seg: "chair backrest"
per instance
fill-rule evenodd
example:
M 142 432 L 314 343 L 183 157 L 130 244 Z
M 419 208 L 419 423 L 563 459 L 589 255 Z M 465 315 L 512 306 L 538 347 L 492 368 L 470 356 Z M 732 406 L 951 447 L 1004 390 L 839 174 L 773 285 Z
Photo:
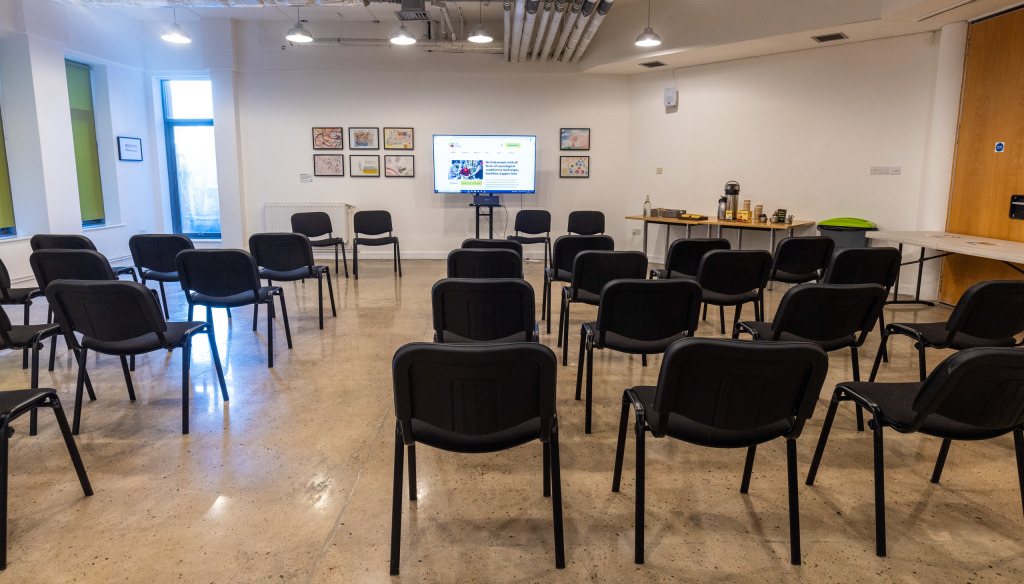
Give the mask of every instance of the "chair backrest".
M 894 284 L 898 275 L 902 258 L 900 251 L 892 247 L 874 247 L 870 248 L 844 248 L 836 250 L 821 281 L 827 284 L 879 284 L 889 290 Z
M 738 294 L 762 288 L 766 285 L 772 261 L 772 255 L 763 250 L 712 250 L 703 256 L 698 268 L 697 279 L 702 288 L 721 294 Z
M 668 338 L 687 332 L 691 337 L 698 326 L 702 292 L 700 286 L 693 280 L 678 279 L 646 280 L 624 279 L 610 281 L 602 288 L 596 324 L 600 345 L 604 345 L 606 333 L 611 332 L 637 341 L 654 341 Z
M 568 221 L 568 226 L 567 230 L 570 234 L 589 235 L 603 234 L 605 229 L 605 217 L 603 212 L 597 211 L 573 211 L 569 214 Z
M 461 248 L 466 249 L 506 249 L 514 251 L 522 258 L 523 253 L 523 245 L 517 241 L 506 239 L 485 239 L 469 238 L 462 241 Z
M 437 447 L 472 452 L 502 450 L 519 444 L 501 442 L 500 434 L 539 417 L 540 421 L 540 440 L 547 443 L 555 414 L 556 378 L 557 362 L 551 348 L 535 343 L 476 345 L 450 345 L 431 343 L 412 343 L 399 348 L 393 359 L 393 381 L 396 414 L 406 445 L 416 442 L 411 421 L 416 420 L 451 436 L 451 442 L 446 444 L 433 443 Z
M 1000 339 L 1014 336 L 1024 330 L 1024 280 L 995 280 L 978 283 L 972 286 L 961 296 L 947 322 L 946 327 L 951 336 L 957 332 L 985 339 Z
M 258 233 L 249 237 L 249 251 L 253 256 L 258 266 L 277 271 L 287 271 L 305 267 L 312 268 L 314 264 L 312 248 L 306 235 L 299 233 Z
M 791 422 L 776 434 L 794 438 L 799 435 L 805 420 L 811 417 L 828 370 L 828 360 L 825 352 L 818 346 L 808 343 L 775 342 L 769 343 L 724 339 L 687 338 L 673 343 L 666 352 L 661 367 L 654 402 L 655 411 L 647 414 L 655 418 L 658 435 L 665 432 L 671 414 L 676 414 L 703 425 L 731 432 L 730 440 L 742 441 L 736 433 L 748 433 L 752 440 L 748 445 L 772 438 L 764 433 L 785 421 Z M 716 446 L 714 434 L 709 432 L 705 445 Z
M 370 211 L 360 211 L 355 213 L 353 217 L 353 229 L 356 234 L 375 235 L 380 235 L 386 233 L 391 233 L 393 229 L 392 224 L 391 216 L 389 212 L 385 210 L 372 210 Z
M 928 415 L 937 414 L 958 422 L 994 431 L 1003 430 L 1007 431 L 1024 426 L 1024 352 L 1016 348 L 973 348 L 960 351 L 948 357 L 932 371 L 923 383 L 911 407 L 918 415 L 907 431 L 915 431 Z
M 257 293 L 260 287 L 257 265 L 253 256 L 244 250 L 232 249 L 206 249 L 202 250 L 186 250 L 179 253 L 176 258 L 176 266 L 182 288 L 188 297 L 191 290 L 207 296 L 222 297 L 248 292 Z
M 12 324 L 4 309 L 0 308 L 0 344 L 4 347 L 12 347 L 12 341 L 9 335 L 10 331 L 12 331 Z
M 566 235 L 558 237 L 553 243 L 551 265 L 556 274 L 558 269 L 571 274 L 577 254 L 583 251 L 614 251 L 614 241 L 610 236 L 604 235 Z
M 183 235 L 173 234 L 135 234 L 129 240 L 129 246 L 135 266 L 158 272 L 171 273 L 175 271 L 175 258 L 178 252 L 188 249 L 195 249 L 191 239 Z
M 291 224 L 293 232 L 302 234 L 311 238 L 323 235 L 331 236 L 333 231 L 331 219 L 328 213 L 324 212 L 304 212 L 302 213 L 296 213 L 291 216 Z
M 696 276 L 702 258 L 707 252 L 715 250 L 731 250 L 731 243 L 725 238 L 695 238 L 691 239 L 681 238 L 671 242 L 667 253 L 666 268 L 670 273 L 675 272 L 691 276 Z
M 484 342 L 505 339 L 520 333 L 526 333 L 522 340 L 530 340 L 536 324 L 534 291 L 529 283 L 521 279 L 484 279 L 448 278 L 436 282 L 431 291 L 433 325 L 439 342 L 446 342 L 445 334 L 454 334 L 462 339 Z
M 51 283 L 46 290 L 46 297 L 65 335 L 70 336 L 75 332 L 97 340 L 109 342 L 123 341 L 155 332 L 162 344 L 166 345 L 162 333 L 167 330 L 166 323 L 154 296 L 149 289 L 138 283 L 118 280 L 108 281 L 79 281 L 62 280 Z
M 63 249 L 86 250 L 97 250 L 92 241 L 86 236 L 78 234 L 35 234 L 30 239 L 30 246 L 33 251 L 45 249 Z
M 0 259 L 0 294 L 5 299 L 9 298 L 9 291 L 12 285 L 9 273 L 4 262 Z
M 820 276 L 827 266 L 835 248 L 835 239 L 823 236 L 809 236 L 805 237 L 790 237 L 782 240 L 776 246 L 772 268 L 772 277 L 777 270 L 793 274 L 810 274 L 814 273 Z
M 106 258 L 96 251 L 80 249 L 41 249 L 32 253 L 29 258 L 31 266 L 40 290 L 45 291 L 49 283 L 59 279 L 70 280 L 115 280 L 116 278 Z
M 859 332 L 859 336 L 855 342 L 858 347 L 879 318 L 887 295 L 886 289 L 878 284 L 835 285 L 831 284 L 803 284 L 789 289 L 781 301 L 772 324 L 773 340 L 778 340 L 784 332 L 814 341 L 832 341 L 842 339 Z
M 514 230 L 518 233 L 534 234 L 549 233 L 551 224 L 551 216 L 549 212 L 545 210 L 522 210 L 517 213 L 514 224 Z
M 576 255 L 572 273 L 571 287 L 574 300 L 578 295 L 578 291 L 584 291 L 599 295 L 606 283 L 619 279 L 645 279 L 647 267 L 647 258 L 643 253 L 636 251 L 583 251 Z
M 447 278 L 523 278 L 522 256 L 509 249 L 471 249 L 461 248 L 450 251 L 447 260 Z

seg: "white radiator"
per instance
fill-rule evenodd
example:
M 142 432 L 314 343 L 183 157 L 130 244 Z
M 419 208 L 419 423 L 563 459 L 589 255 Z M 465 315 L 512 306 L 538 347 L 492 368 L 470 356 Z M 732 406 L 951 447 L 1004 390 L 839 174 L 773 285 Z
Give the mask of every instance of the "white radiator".
M 345 203 L 308 202 L 310 203 L 265 203 L 265 232 L 291 232 L 291 216 L 296 213 L 307 212 L 326 212 L 331 218 L 334 236 L 343 238 L 347 241 L 352 230 L 351 223 L 352 210 L 355 206 Z

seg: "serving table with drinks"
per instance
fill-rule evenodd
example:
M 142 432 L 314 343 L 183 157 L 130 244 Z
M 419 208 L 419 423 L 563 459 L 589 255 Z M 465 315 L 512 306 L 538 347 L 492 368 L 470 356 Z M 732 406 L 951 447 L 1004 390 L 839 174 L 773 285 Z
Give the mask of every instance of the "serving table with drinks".
M 738 233 L 737 249 L 742 249 L 742 234 L 744 230 L 768 230 L 770 239 L 769 251 L 773 253 L 775 248 L 775 235 L 777 231 L 786 230 L 791 238 L 795 228 L 816 225 L 814 221 L 797 220 L 787 223 L 780 223 L 734 220 L 720 220 L 709 217 L 703 220 L 653 216 L 625 216 L 629 220 L 638 220 L 643 222 L 643 252 L 647 254 L 648 240 L 648 227 L 651 223 L 666 225 L 665 236 L 665 257 L 667 258 L 669 244 L 671 240 L 670 233 L 671 226 L 678 225 L 685 226 L 687 239 L 691 238 L 691 231 L 694 226 L 707 226 L 707 237 L 711 237 L 711 230 L 713 226 L 717 228 L 717 237 L 721 237 L 722 229 L 735 229 Z

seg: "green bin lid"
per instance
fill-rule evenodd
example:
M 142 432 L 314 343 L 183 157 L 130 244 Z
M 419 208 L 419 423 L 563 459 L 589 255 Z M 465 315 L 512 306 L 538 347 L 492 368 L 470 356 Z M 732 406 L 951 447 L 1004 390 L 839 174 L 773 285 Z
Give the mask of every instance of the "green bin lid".
M 864 219 L 847 217 L 841 217 L 820 221 L 818 224 L 822 226 L 831 227 L 844 227 L 849 228 L 872 229 L 877 228 L 877 225 L 873 222 Z

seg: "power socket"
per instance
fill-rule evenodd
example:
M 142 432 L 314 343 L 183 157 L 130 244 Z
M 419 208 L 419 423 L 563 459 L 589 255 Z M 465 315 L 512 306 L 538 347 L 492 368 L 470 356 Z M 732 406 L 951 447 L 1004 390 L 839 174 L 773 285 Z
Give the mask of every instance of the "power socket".
M 886 166 L 871 166 L 870 169 L 870 175 L 890 175 L 890 167 Z
M 639 228 L 636 228 L 632 229 L 632 234 L 633 236 L 637 236 L 641 235 L 641 229 Z

